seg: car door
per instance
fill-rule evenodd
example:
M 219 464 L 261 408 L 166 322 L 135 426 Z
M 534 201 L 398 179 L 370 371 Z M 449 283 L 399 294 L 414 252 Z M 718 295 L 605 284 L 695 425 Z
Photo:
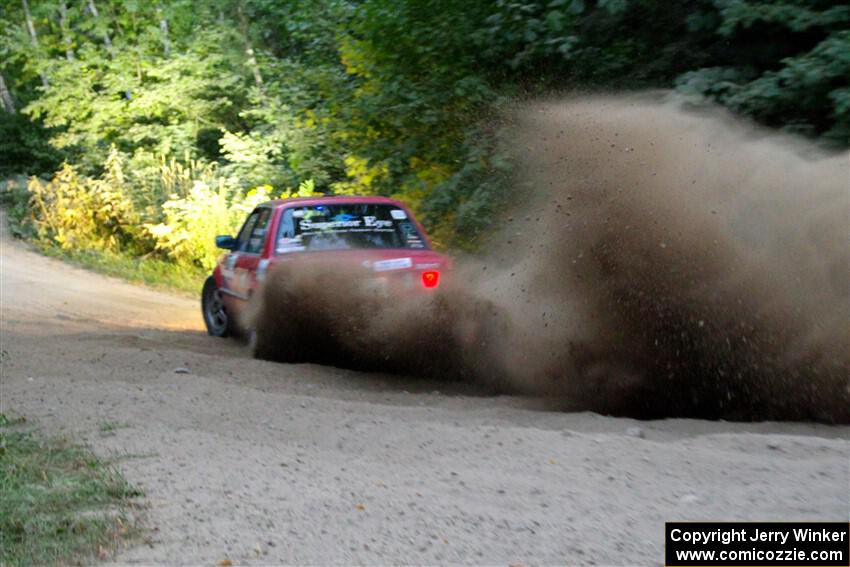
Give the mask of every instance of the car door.
M 238 259 L 241 254 L 241 249 L 250 236 L 259 216 L 259 211 L 254 211 L 247 218 L 237 236 L 231 252 L 226 255 L 221 265 L 221 271 L 222 283 L 221 290 L 224 294 L 225 303 L 228 309 L 232 311 L 236 307 L 235 302 L 237 291 L 236 266 Z
M 250 298 L 251 293 L 256 286 L 257 280 L 257 271 L 261 258 L 271 220 L 273 208 L 265 206 L 261 206 L 253 212 L 252 216 L 256 215 L 256 220 L 250 227 L 244 239 L 240 236 L 238 255 L 235 261 L 232 281 L 230 288 L 236 298 L 246 301 Z

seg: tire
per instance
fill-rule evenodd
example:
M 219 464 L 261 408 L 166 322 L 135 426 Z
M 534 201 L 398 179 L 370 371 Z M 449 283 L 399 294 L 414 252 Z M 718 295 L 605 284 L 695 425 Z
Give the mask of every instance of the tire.
M 233 323 L 225 308 L 220 291 L 217 287 L 213 276 L 209 276 L 204 284 L 202 294 L 202 314 L 207 331 L 209 335 L 219 337 L 227 337 L 233 334 Z

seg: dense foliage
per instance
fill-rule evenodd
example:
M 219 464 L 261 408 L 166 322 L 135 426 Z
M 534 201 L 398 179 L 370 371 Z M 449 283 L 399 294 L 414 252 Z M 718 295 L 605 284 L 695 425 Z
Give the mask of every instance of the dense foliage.
M 836 148 L 850 145 L 850 6 L 834 0 L 167 0 L 0 0 L 0 94 L 5 112 L 0 113 L 0 174 L 49 175 L 59 170 L 52 186 L 32 192 L 33 207 L 44 191 L 61 199 L 63 182 L 93 193 L 89 200 L 119 193 L 128 202 L 110 242 L 138 253 L 154 251 L 206 266 L 211 251 L 175 242 L 174 235 L 191 233 L 191 213 L 225 220 L 199 224 L 198 239 L 233 222 L 214 203 L 223 190 L 225 202 L 243 202 L 251 188 L 268 185 L 274 195 L 306 187 L 322 193 L 384 194 L 402 197 L 418 210 L 441 246 L 473 248 L 505 191 L 493 138 L 499 105 L 513 99 L 561 90 L 617 90 L 672 86 L 692 97 L 712 99 L 768 125 L 808 135 Z M 121 163 L 121 188 L 104 186 L 117 161 Z M 35 224 L 47 222 L 34 210 Z M 63 247 L 67 241 L 48 231 Z

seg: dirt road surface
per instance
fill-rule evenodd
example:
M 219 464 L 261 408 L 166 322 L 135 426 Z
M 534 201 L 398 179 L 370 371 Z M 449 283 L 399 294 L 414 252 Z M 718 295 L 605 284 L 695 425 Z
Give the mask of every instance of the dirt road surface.
M 11 239 L 3 226 L 1 260 L 2 411 L 21 414 L 51 434 L 66 435 L 90 445 L 101 457 L 114 458 L 128 479 L 145 490 L 147 542 L 122 551 L 111 560 L 118 564 L 210 564 L 228 558 L 235 564 L 421 564 L 425 563 L 661 565 L 665 520 L 847 520 L 850 513 L 850 428 L 810 424 L 710 422 L 684 419 L 642 422 L 587 413 L 569 414 L 546 411 L 539 401 L 404 377 L 361 373 L 313 365 L 285 365 L 252 360 L 240 344 L 204 335 L 197 301 L 146 289 L 76 269 L 38 255 Z

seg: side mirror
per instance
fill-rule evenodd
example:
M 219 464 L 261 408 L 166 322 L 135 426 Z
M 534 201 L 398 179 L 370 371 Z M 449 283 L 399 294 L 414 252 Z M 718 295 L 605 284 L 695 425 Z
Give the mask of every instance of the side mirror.
M 215 237 L 215 243 L 217 247 L 222 249 L 229 250 L 233 250 L 235 246 L 236 242 L 233 236 L 226 235 L 220 235 Z

